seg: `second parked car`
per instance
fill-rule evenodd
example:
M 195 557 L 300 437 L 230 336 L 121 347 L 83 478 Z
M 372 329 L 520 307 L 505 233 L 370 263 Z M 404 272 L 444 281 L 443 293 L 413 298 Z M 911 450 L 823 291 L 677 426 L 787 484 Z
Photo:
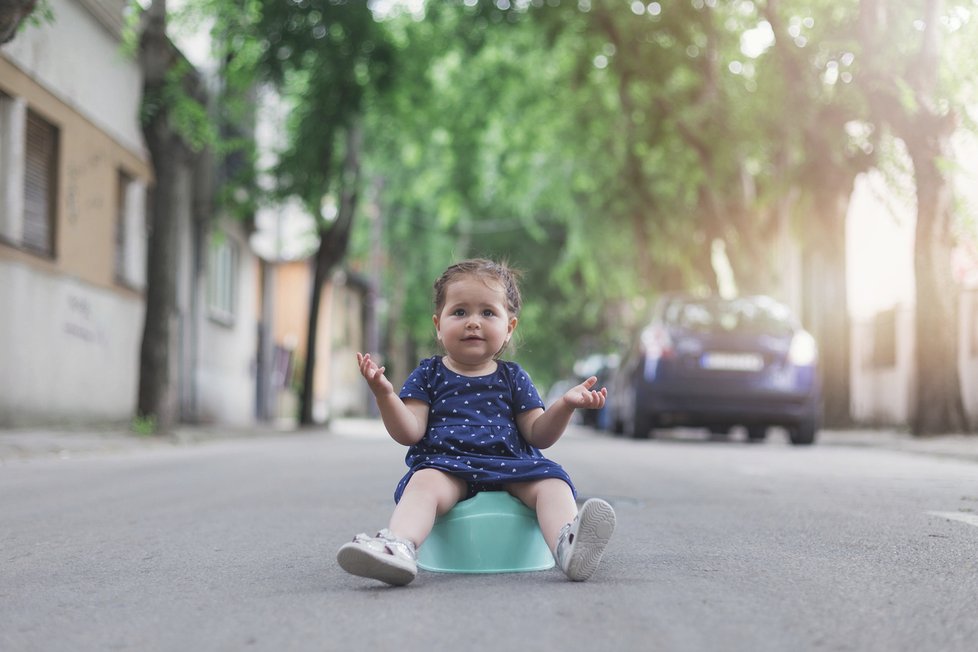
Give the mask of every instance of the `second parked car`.
M 681 426 L 709 428 L 713 433 L 726 433 L 736 426 L 744 426 L 750 441 L 763 441 L 770 426 L 784 426 L 793 445 L 814 443 L 822 414 L 816 342 L 787 307 L 768 296 L 752 296 L 729 299 L 668 295 L 659 300 L 653 317 L 624 358 L 609 388 L 610 425 L 617 431 L 636 437 L 648 437 L 653 429 Z

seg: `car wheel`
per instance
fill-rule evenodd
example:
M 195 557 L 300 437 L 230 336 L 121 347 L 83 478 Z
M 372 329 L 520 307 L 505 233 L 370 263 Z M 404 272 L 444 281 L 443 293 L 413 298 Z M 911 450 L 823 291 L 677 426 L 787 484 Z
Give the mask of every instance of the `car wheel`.
M 609 429 L 611 433 L 617 436 L 623 434 L 624 430 L 624 425 L 622 419 L 618 416 L 616 414 L 612 413 L 610 420 Z
M 713 441 L 723 441 L 729 439 L 730 427 L 718 425 L 713 425 L 708 428 L 710 435 L 710 439 Z
M 810 420 L 805 420 L 788 429 L 788 433 L 791 444 L 796 445 L 810 445 L 814 443 L 817 429 L 814 421 Z
M 767 426 L 761 425 L 747 426 L 747 441 L 751 443 L 758 443 L 762 442 L 766 439 L 768 427 Z

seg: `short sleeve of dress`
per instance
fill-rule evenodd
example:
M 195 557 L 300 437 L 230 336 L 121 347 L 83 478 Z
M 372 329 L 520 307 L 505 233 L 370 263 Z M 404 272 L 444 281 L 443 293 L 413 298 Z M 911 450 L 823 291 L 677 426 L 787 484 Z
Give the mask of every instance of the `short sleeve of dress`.
M 528 373 L 516 363 L 506 362 L 512 387 L 514 414 L 518 414 L 536 408 L 545 408 L 545 405 L 537 390 L 532 382 Z
M 421 361 L 418 366 L 409 376 L 402 387 L 399 396 L 402 399 L 409 398 L 419 400 L 431 405 L 431 385 L 433 373 L 433 368 L 434 358 L 429 358 Z

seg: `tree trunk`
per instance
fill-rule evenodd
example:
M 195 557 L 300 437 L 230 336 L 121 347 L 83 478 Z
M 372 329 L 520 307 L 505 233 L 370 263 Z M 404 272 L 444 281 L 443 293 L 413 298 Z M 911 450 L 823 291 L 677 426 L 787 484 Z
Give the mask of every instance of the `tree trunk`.
M 871 61 L 871 73 L 866 79 L 873 84 L 869 96 L 873 112 L 904 142 L 913 164 L 917 203 L 914 267 L 916 287 L 915 306 L 915 395 L 910 426 L 913 434 L 918 436 L 969 431 L 969 426 L 961 392 L 958 353 L 958 292 L 949 263 L 953 247 L 951 185 L 941 168 L 943 161 L 952 160 L 950 138 L 956 127 L 955 112 L 944 109 L 937 93 L 942 47 L 942 0 L 925 0 L 917 20 L 923 27 L 919 50 L 901 73 L 892 71 L 892 60 Z M 862 36 L 867 53 L 876 52 L 890 37 L 889 21 L 898 12 L 895 7 L 880 0 L 864 0 L 861 4 Z M 913 93 L 912 101 L 907 100 L 907 89 Z
M 151 217 L 147 250 L 147 276 L 145 321 L 141 346 L 137 417 L 151 421 L 155 432 L 167 432 L 174 422 L 174 406 L 170 384 L 172 325 L 176 299 L 177 224 L 177 169 L 188 160 L 189 151 L 170 124 L 168 107 L 162 102 L 156 102 L 156 109 L 142 125 L 155 174 L 155 183 L 149 208 Z M 155 0 L 147 11 L 145 27 L 141 37 L 139 58 L 144 77 L 143 100 L 161 97 L 167 71 L 175 60 L 175 51 L 166 36 L 166 0 Z
M 928 0 L 925 4 L 925 28 L 919 55 L 910 70 L 909 76 L 920 103 L 919 112 L 900 122 L 901 134 L 913 162 L 917 199 L 917 212 L 915 253 L 916 300 L 915 304 L 916 362 L 916 393 L 915 410 L 911 423 L 912 432 L 918 436 L 969 431 L 967 415 L 964 408 L 959 375 L 958 342 L 958 289 L 952 275 L 950 260 L 954 244 L 952 217 L 951 185 L 940 164 L 951 159 L 950 137 L 956 126 L 953 113 L 942 113 L 934 99 L 942 45 L 939 18 L 942 12 L 942 0 Z
M 939 161 L 948 159 L 950 150 L 946 137 L 935 136 L 931 138 L 906 139 L 914 167 L 917 196 L 917 215 L 915 253 L 916 296 L 915 317 L 916 344 L 916 399 L 911 424 L 912 432 L 917 436 L 964 432 L 970 429 L 963 403 L 959 374 L 957 326 L 959 293 L 951 272 L 950 253 L 953 248 L 951 216 L 950 185 L 938 166 Z
M 337 218 L 330 228 L 320 232 L 320 245 L 314 261 L 313 285 L 311 291 L 306 353 L 300 409 L 300 425 L 310 426 L 315 424 L 313 412 L 315 395 L 314 386 L 316 355 L 318 339 L 318 326 L 322 289 L 334 267 L 345 257 L 358 197 L 360 169 L 361 132 L 358 122 L 354 122 L 347 130 L 346 150 L 340 185 L 341 197 Z
M 36 0 L 0 0 L 0 45 L 4 44 L 11 41 L 15 38 L 17 32 L 23 22 L 34 10 L 36 6 Z

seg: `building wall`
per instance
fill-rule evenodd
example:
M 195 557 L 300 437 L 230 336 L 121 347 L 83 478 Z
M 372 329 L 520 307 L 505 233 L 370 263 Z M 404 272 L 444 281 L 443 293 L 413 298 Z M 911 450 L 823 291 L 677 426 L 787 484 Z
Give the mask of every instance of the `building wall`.
M 137 113 L 140 86 L 138 66 L 120 56 L 118 38 L 78 2 L 51 0 L 56 19 L 54 26 L 28 27 L 0 51 L 0 92 L 5 96 L 6 130 L 0 138 L 0 281 L 0 425 L 76 420 L 113 421 L 128 419 L 133 413 L 142 322 L 145 255 L 143 225 L 145 190 L 152 178 L 148 159 L 140 142 Z M 53 256 L 33 254 L 20 245 L 19 235 L 23 206 L 23 119 L 30 110 L 58 129 Z M 120 172 L 132 179 L 127 222 L 133 231 L 126 243 L 126 274 L 117 279 L 115 243 L 120 207 Z
M 0 426 L 25 425 L 35 423 L 66 423 L 70 421 L 126 421 L 133 415 L 143 308 L 141 302 L 126 293 L 39 270 L 29 262 L 5 259 L 4 247 L 0 245 L 0 323 Z
M 914 336 L 913 311 L 905 306 L 891 309 L 885 318 L 862 319 L 853 323 L 851 343 L 851 409 L 853 418 L 856 422 L 868 425 L 894 425 L 907 424 L 912 414 L 914 355 Z
M 896 309 L 896 338 L 893 364 L 879 364 L 874 353 L 880 346 L 880 341 L 889 341 L 889 336 L 881 334 L 877 319 L 855 321 L 853 328 L 852 383 L 852 415 L 857 422 L 873 425 L 906 425 L 913 414 L 915 365 L 914 358 L 914 317 L 911 307 L 901 306 Z M 962 291 L 959 301 L 959 317 L 957 329 L 948 329 L 946 336 L 957 337 L 959 346 L 958 369 L 964 407 L 972 423 L 978 423 L 978 288 L 969 288 Z
M 55 20 L 51 23 L 42 22 L 40 26 L 26 25 L 15 39 L 0 50 L 0 58 L 6 58 L 42 87 L 57 94 L 65 104 L 85 116 L 101 131 L 109 135 L 126 149 L 137 152 L 143 150 L 141 130 L 137 119 L 142 89 L 142 76 L 133 56 L 125 53 L 121 45 L 121 36 L 124 22 L 123 15 L 128 0 L 48 0 Z M 6 74 L 0 74 L 0 79 L 6 79 Z
M 123 422 L 131 419 L 136 407 L 144 310 L 147 190 L 152 184 L 152 173 L 138 121 L 142 82 L 137 62 L 122 52 L 120 37 L 125 0 L 51 0 L 55 23 L 28 27 L 0 51 L 0 425 L 64 422 Z M 171 362 L 171 411 L 184 421 L 245 425 L 255 418 L 256 292 L 258 261 L 248 246 L 246 229 L 240 224 L 217 219 L 211 206 L 210 160 L 177 170 L 180 202 L 178 207 L 177 306 L 172 319 Z M 58 130 L 53 254 L 34 254 L 24 244 L 25 120 L 34 113 Z M 222 279 L 227 289 L 219 310 L 211 301 L 209 250 L 211 242 L 234 246 L 235 258 L 225 264 Z M 116 243 L 119 232 L 125 235 L 121 251 Z
M 959 364 L 963 401 L 972 423 L 978 424 L 978 288 L 973 287 L 962 292 L 959 314 Z
M 199 336 L 199 353 L 195 379 L 199 402 L 197 421 L 237 425 L 246 425 L 254 422 L 256 414 L 256 358 L 258 350 L 258 335 L 255 317 L 258 313 L 259 279 L 259 260 L 250 252 L 242 225 L 226 219 L 220 221 L 211 236 L 226 239 L 240 255 L 234 270 L 234 315 L 229 319 L 210 305 L 207 287 L 201 289 L 203 311 Z M 207 266 L 207 275 L 215 271 Z
M 350 283 L 344 273 L 336 273 L 322 290 L 318 327 L 316 365 L 314 383 L 314 416 L 318 423 L 339 415 L 365 415 L 367 408 L 365 388 L 355 362 L 355 353 L 364 349 L 363 292 L 356 284 Z M 294 362 L 294 383 L 301 383 L 301 367 L 305 360 L 308 326 L 308 312 L 312 270 L 307 260 L 278 263 L 274 267 L 274 310 L 273 341 L 280 351 L 291 351 Z M 279 382 L 276 402 L 278 419 L 290 419 L 295 416 L 298 406 L 291 386 L 283 387 Z

